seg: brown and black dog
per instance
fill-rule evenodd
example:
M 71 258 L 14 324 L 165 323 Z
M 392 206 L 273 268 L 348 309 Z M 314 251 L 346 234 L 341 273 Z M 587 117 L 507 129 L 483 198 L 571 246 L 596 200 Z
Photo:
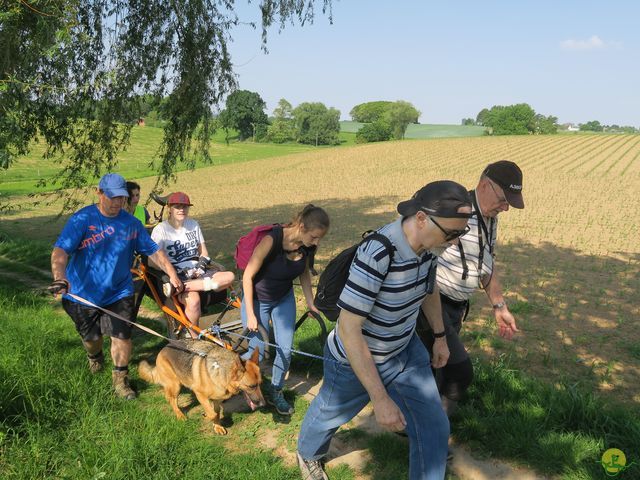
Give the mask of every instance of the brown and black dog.
M 214 429 L 217 434 L 224 435 L 228 432 L 220 423 L 222 416 L 222 402 L 242 391 L 251 410 L 266 404 L 260 389 L 262 379 L 258 363 L 258 349 L 255 349 L 251 358 L 245 362 L 241 360 L 238 354 L 207 341 L 197 340 L 181 340 L 165 346 L 157 356 L 155 368 L 143 360 L 139 365 L 139 375 L 148 382 L 163 385 L 165 396 L 179 419 L 183 420 L 187 418 L 177 405 L 177 399 L 182 384 L 192 390 L 205 411 L 206 417 L 214 423 Z

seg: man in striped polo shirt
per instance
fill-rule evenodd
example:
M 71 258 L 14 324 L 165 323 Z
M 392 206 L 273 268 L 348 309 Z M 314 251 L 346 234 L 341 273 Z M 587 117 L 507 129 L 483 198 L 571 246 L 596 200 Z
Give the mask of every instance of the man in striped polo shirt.
M 478 288 L 484 289 L 493 309 L 500 336 L 510 340 L 517 331 L 516 322 L 505 302 L 493 258 L 497 231 L 498 215 L 512 207 L 519 209 L 525 208 L 522 193 L 522 172 L 514 162 L 503 160 L 488 165 L 483 172 L 476 188 L 470 192 L 473 205 L 473 216 L 469 221 L 470 231 L 460 238 L 460 245 L 451 245 L 438 259 L 437 279 L 442 307 L 442 316 L 445 325 L 447 342 L 450 352 L 449 362 L 435 374 L 441 394 L 444 408 L 448 415 L 454 411 L 458 401 L 471 384 L 473 377 L 472 363 L 459 335 L 463 321 L 468 311 L 470 298 Z M 434 341 L 433 330 L 421 316 L 418 321 L 418 333 L 429 350 L 433 349 Z
M 470 198 L 463 186 L 449 180 L 429 183 L 397 208 L 402 217 L 378 230 L 393 244 L 393 256 L 379 240 L 366 241 L 358 248 L 338 303 L 341 310 L 336 327 L 330 334 L 325 346 L 324 377 L 322 387 L 306 413 L 298 440 L 298 462 L 304 479 L 327 479 L 323 466 L 323 459 L 327 453 L 331 438 L 338 428 L 353 418 L 371 400 L 378 424 L 391 431 L 406 431 L 410 440 L 410 479 L 441 480 L 445 475 L 449 424 L 443 409 L 430 367 L 425 369 L 429 362 L 429 354 L 415 334 L 416 318 L 420 309 L 427 313 L 437 337 L 431 363 L 437 369 L 446 364 L 449 354 L 446 342 L 438 290 L 435 284 L 436 258 L 429 250 L 448 245 L 466 232 L 471 210 Z

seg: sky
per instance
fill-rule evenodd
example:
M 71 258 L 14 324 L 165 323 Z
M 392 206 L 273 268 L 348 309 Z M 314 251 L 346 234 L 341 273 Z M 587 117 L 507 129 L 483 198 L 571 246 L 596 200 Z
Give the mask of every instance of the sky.
M 266 55 L 261 49 L 261 31 L 242 25 L 233 30 L 231 52 L 240 88 L 258 92 L 267 104 L 267 111 L 270 115 L 280 98 L 285 98 L 295 106 L 302 102 L 319 101 L 340 111 L 342 120 L 350 120 L 349 110 L 359 103 L 378 100 L 407 100 L 422 112 L 419 122 L 431 124 L 459 124 L 463 118 L 476 116 L 480 109 L 526 102 L 538 113 L 557 116 L 559 123 L 582 123 L 593 120 L 608 124 L 640 126 L 640 0 L 588 0 L 481 0 L 451 1 L 411 0 L 333 0 L 333 24 L 319 11 L 312 25 L 272 28 L 269 32 Z M 248 21 L 258 20 L 258 1 L 254 0 L 249 6 L 239 6 L 240 20 Z

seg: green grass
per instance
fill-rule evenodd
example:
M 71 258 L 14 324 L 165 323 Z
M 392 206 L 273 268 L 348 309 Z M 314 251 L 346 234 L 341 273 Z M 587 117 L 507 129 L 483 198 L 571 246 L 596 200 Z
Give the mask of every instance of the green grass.
M 475 378 L 467 399 L 452 420 L 452 431 L 457 440 L 470 444 L 473 450 L 489 456 L 509 459 L 531 466 L 542 473 L 572 480 L 605 478 L 603 468 L 599 463 L 602 455 L 608 448 L 620 448 L 627 456 L 627 463 L 636 462 L 621 478 L 640 478 L 640 418 L 637 410 L 622 408 L 599 399 L 578 384 L 548 385 L 510 368 L 507 358 L 502 357 L 491 363 L 475 362 Z
M 76 478 L 279 478 L 299 478 L 295 468 L 288 467 L 258 438 L 266 430 L 274 430 L 280 446 L 292 451 L 308 401 L 287 390 L 287 398 L 295 403 L 296 413 L 286 420 L 269 410 L 230 414 L 231 436 L 223 438 L 212 435 L 194 412 L 185 423 L 176 421 L 158 388 L 133 380 L 141 395 L 136 402 L 123 402 L 112 396 L 109 370 L 93 377 L 89 374 L 77 334 L 59 305 L 14 280 L 0 275 L 0 406 L 0 471 L 3 479 Z M 606 403 L 578 384 L 560 384 L 553 386 L 512 369 L 505 355 L 492 362 L 475 362 L 476 379 L 451 424 L 454 437 L 484 456 L 501 458 L 532 467 L 541 473 L 571 480 L 605 478 L 599 461 L 606 448 L 620 448 L 627 456 L 627 464 L 635 463 L 620 478 L 640 477 L 640 420 L 637 409 Z M 393 435 L 370 436 L 358 430 L 339 431 L 342 441 L 369 450 L 372 460 L 365 470 L 375 479 L 407 478 L 407 442 Z M 48 260 L 49 249 L 35 242 L 4 238 L 0 243 L 0 255 L 17 261 L 32 261 L 42 268 Z M 317 325 L 308 321 L 296 334 L 295 347 L 313 353 L 321 353 Z M 157 352 L 164 342 L 154 337 L 136 336 L 132 366 Z M 292 371 L 320 375 L 321 362 L 293 356 Z M 353 478 L 351 470 L 342 467 L 333 470 L 331 478 L 345 480 Z M 31 267 L 1 263 L 2 271 L 24 273 Z M 517 307 L 521 313 L 538 306 L 523 301 Z M 132 367 L 132 378 L 138 379 L 136 369 Z
M 453 137 L 465 137 L 480 136 L 484 135 L 485 127 L 473 126 L 452 125 L 418 124 L 410 124 L 407 128 L 405 139 L 417 139 Z M 347 121 L 340 122 L 342 132 L 356 133 L 364 124 L 357 122 Z
M 112 479 L 165 479 L 178 478 L 201 479 L 245 479 L 249 478 L 282 479 L 298 479 L 299 474 L 296 468 L 285 466 L 280 458 L 264 448 L 245 448 L 229 450 L 227 445 L 234 437 L 223 438 L 203 432 L 203 422 L 197 417 L 184 422 L 175 420 L 163 398 L 155 388 L 137 384 L 142 393 L 141 398 L 133 402 L 120 401 L 112 395 L 109 370 L 95 376 L 89 373 L 79 339 L 69 320 L 60 307 L 53 307 L 49 299 L 29 291 L 26 286 L 0 277 L 0 304 L 1 318 L 0 341 L 4 347 L 0 351 L 0 469 L 3 479 L 46 479 L 50 478 L 87 479 L 107 478 Z M 135 337 L 135 361 L 159 348 L 159 341 L 146 337 Z M 234 432 L 241 437 L 244 424 L 252 415 L 233 414 Z M 345 480 L 353 478 L 349 470 L 341 469 L 337 477 Z
M 5 196 L 26 194 L 54 190 L 53 186 L 36 189 L 37 180 L 53 178 L 61 169 L 64 159 L 43 160 L 44 143 L 36 143 L 29 155 L 19 158 L 9 169 L 0 171 L 0 195 Z M 282 144 L 239 142 L 233 137 L 228 145 L 224 140 L 224 133 L 219 131 L 213 136 L 210 150 L 214 165 L 240 162 L 304 152 L 316 148 L 312 146 L 299 144 Z M 117 172 L 128 178 L 137 179 L 155 175 L 156 171 L 150 165 L 161 143 L 163 133 L 162 129 L 151 127 L 133 127 L 130 146 L 119 157 L 119 165 Z M 196 163 L 196 168 L 208 165 L 202 159 Z M 186 170 L 185 165 L 179 165 L 179 170 Z

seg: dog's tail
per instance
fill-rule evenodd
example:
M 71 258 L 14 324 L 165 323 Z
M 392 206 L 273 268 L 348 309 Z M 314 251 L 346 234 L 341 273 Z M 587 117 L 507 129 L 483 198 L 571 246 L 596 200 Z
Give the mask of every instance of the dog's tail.
M 138 373 L 141 378 L 149 383 L 158 383 L 155 377 L 155 367 L 152 367 L 146 360 L 142 360 L 138 366 Z

